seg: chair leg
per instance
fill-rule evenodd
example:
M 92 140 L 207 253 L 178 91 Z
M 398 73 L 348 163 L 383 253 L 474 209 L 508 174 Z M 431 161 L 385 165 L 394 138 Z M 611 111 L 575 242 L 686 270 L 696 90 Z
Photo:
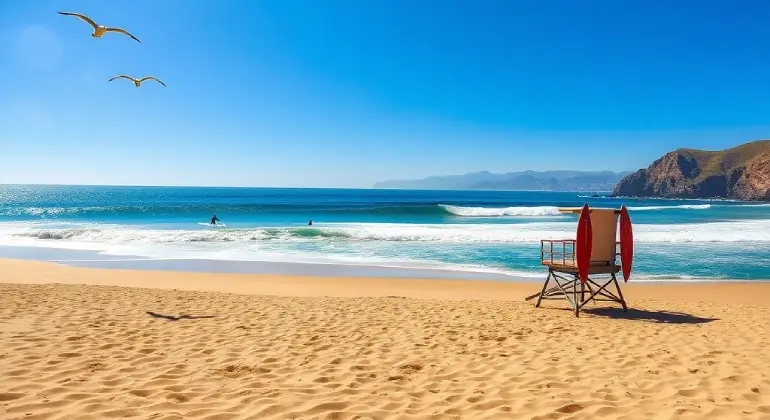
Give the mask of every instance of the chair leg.
M 620 288 L 617 278 L 615 274 L 611 274 L 616 287 L 617 292 L 621 302 L 623 309 L 624 313 L 628 311 L 627 305 Z
M 585 285 L 588 291 L 589 297 L 589 301 L 593 300 L 591 297 L 592 296 L 594 292 L 590 282 L 586 282 L 586 284 Z M 594 300 L 594 305 L 596 305 L 596 301 Z
M 576 318 L 580 316 L 580 309 L 591 301 L 597 302 L 597 297 L 604 301 L 610 301 L 621 303 L 624 312 L 628 312 L 628 307 L 622 293 L 616 274 L 611 274 L 609 279 L 602 278 L 602 284 L 596 283 L 595 279 L 589 277 L 585 283 L 581 281 L 578 274 L 571 273 L 572 280 L 565 276 L 561 277 L 556 275 L 553 270 L 549 270 L 548 275 L 539 294 L 533 294 L 525 299 L 530 300 L 537 296 L 536 308 L 540 306 L 546 294 L 551 298 L 556 295 L 564 297 L 572 307 Z M 610 292 L 611 284 L 614 283 L 617 292 L 617 296 Z M 555 286 L 548 289 L 549 283 L 553 279 Z M 598 287 L 595 291 L 592 285 Z M 590 296 L 585 297 L 587 291 Z
M 573 298 L 575 314 L 576 317 L 579 317 L 579 313 L 582 302 L 582 298 L 583 300 L 584 296 L 582 293 L 583 287 L 584 285 L 582 281 L 580 280 L 578 275 L 574 275 L 577 282 L 573 288 L 572 290 L 573 292 Z M 581 302 L 578 302 L 577 289 L 577 283 L 579 283 L 581 288 Z
M 536 306 L 536 308 L 539 308 L 545 292 L 551 278 L 552 273 L 549 269 L 548 275 L 537 301 Z

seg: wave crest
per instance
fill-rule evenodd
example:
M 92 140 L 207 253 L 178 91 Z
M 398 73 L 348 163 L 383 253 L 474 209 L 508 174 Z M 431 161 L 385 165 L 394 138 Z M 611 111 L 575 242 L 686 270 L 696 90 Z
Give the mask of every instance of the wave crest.
M 450 216 L 469 217 L 550 217 L 561 216 L 557 206 L 529 206 L 489 207 L 469 205 L 394 202 L 372 206 L 356 203 L 306 205 L 302 204 L 190 204 L 119 205 L 107 206 L 62 207 L 20 207 L 0 205 L 0 217 L 63 220 L 81 219 L 90 220 L 126 216 L 140 218 L 151 217 L 155 220 L 163 218 L 190 217 L 200 217 L 205 218 L 214 213 L 234 215 L 248 214 L 258 218 L 262 215 L 281 214 L 313 215 L 319 219 L 324 215 L 346 216 L 351 215 L 395 216 L 404 218 L 425 216 L 438 218 Z M 707 210 L 716 207 L 744 208 L 766 207 L 770 204 L 693 204 L 642 206 L 628 206 L 629 211 Z M 577 203 L 572 207 L 580 207 Z
M 178 229 L 174 230 L 144 229 L 129 226 L 103 225 L 50 229 L 33 226 L 19 226 L 13 229 L 0 229 L 0 242 L 10 244 L 20 241 L 54 241 L 104 243 L 139 243 L 156 244 L 210 242 L 277 241 L 295 242 L 312 241 L 387 241 L 461 243 L 536 243 L 542 239 L 560 239 L 574 236 L 574 224 L 561 222 L 537 222 L 525 224 L 433 224 L 367 223 L 331 225 L 320 227 L 286 227 L 243 229 L 192 230 Z M 770 220 L 702 223 L 673 225 L 638 224 L 634 226 L 635 240 L 640 243 L 698 243 L 721 242 L 770 242 Z
M 515 207 L 496 208 L 484 207 L 466 207 L 441 204 L 438 206 L 451 214 L 466 217 L 489 217 L 512 216 L 560 216 L 561 214 L 557 207 L 551 206 Z

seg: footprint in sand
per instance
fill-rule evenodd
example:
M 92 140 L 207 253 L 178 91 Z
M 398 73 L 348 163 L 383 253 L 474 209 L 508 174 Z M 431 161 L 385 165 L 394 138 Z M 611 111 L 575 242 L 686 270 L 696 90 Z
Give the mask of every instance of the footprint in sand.
M 402 373 L 409 374 L 415 373 L 421 371 L 423 368 L 423 364 L 418 362 L 412 362 L 414 363 L 409 363 L 402 365 L 398 368 Z
M 153 394 L 153 391 L 142 389 L 140 390 L 133 390 L 129 391 L 129 393 L 136 396 L 145 398 L 148 397 Z
M 63 353 L 59 354 L 59 357 L 66 358 L 73 358 L 82 356 L 82 354 L 80 353 L 74 352 L 71 352 L 67 353 Z
M 569 404 L 561 407 L 556 410 L 556 412 L 567 414 L 571 414 L 579 411 L 583 409 L 584 408 L 582 405 L 573 403 L 574 404 Z
M 175 393 L 167 396 L 165 397 L 169 400 L 179 403 L 183 403 L 189 401 L 190 398 L 183 394 Z
M 9 401 L 19 399 L 25 396 L 27 394 L 21 393 L 17 393 L 9 392 L 7 393 L 0 393 L 0 402 Z

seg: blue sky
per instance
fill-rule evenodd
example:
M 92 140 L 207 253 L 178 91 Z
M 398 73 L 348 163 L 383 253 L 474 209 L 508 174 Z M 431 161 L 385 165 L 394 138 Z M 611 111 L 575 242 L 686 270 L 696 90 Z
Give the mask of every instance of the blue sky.
M 0 8 L 0 134 L 0 183 L 367 187 L 376 181 L 488 170 L 498 172 L 532 169 L 628 170 L 643 167 L 667 151 L 680 147 L 718 149 L 769 136 L 770 118 L 770 1 L 532 0 L 528 1 L 350 0 L 211 1 L 183 0 L 108 2 L 97 0 L 48 1 L 2 0 Z M 114 33 L 95 40 L 88 25 L 76 18 L 58 15 L 57 11 L 83 12 L 102 24 L 126 28 L 144 43 Z M 128 80 L 106 80 L 118 74 L 159 76 L 169 87 L 148 82 L 138 89 Z M 607 159 L 592 158 L 596 150 L 606 151 Z

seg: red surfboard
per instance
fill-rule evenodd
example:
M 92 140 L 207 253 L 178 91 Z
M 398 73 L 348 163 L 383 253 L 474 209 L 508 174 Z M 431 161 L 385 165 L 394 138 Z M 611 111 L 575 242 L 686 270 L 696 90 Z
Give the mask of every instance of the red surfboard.
M 585 283 L 588 278 L 590 263 L 592 248 L 592 229 L 590 217 L 590 211 L 587 202 L 583 207 L 580 213 L 577 230 L 576 239 L 575 255 L 578 272 L 581 282 Z
M 633 240 L 632 225 L 629 214 L 624 204 L 623 206 L 622 204 L 620 216 L 620 243 L 621 265 L 624 279 L 627 283 L 631 273 L 633 258 Z

